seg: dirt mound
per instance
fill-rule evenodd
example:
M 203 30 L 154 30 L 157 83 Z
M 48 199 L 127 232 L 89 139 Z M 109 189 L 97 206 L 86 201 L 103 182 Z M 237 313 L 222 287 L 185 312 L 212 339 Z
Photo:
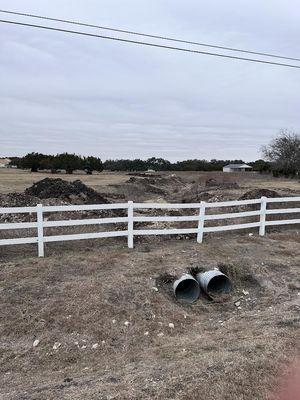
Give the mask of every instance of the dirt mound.
M 205 186 L 208 187 L 213 187 L 227 189 L 238 189 L 239 187 L 239 185 L 235 182 L 222 182 L 215 180 L 217 179 L 210 178 L 205 182 Z
M 22 193 L 10 193 L 8 194 L 0 194 L 0 207 L 21 207 L 36 206 L 37 202 L 38 199 L 36 197 Z
M 125 183 L 127 184 L 136 190 L 136 189 L 141 191 L 144 193 L 163 195 L 165 194 L 165 190 L 155 184 L 159 183 L 153 178 L 140 178 L 132 177 Z
M 189 195 L 185 195 L 181 200 L 182 203 L 197 203 L 203 201 L 209 201 L 213 196 L 214 195 L 207 192 L 201 192 L 199 193 L 190 193 Z
M 243 194 L 239 199 L 239 200 L 243 200 L 258 199 L 263 196 L 272 198 L 275 197 L 281 197 L 276 191 L 267 189 L 253 189 Z
M 129 176 L 146 177 L 155 177 L 153 178 L 161 177 L 161 175 L 159 174 L 148 173 L 134 172 L 130 172 L 126 174 Z
M 108 200 L 101 195 L 93 189 L 88 187 L 79 180 L 76 180 L 72 182 L 68 182 L 59 178 L 46 178 L 42 180 L 35 183 L 30 187 L 25 190 L 25 195 L 38 197 L 40 199 L 46 199 L 53 198 L 62 200 L 77 204 L 81 203 L 86 204 L 109 204 Z
M 177 201 L 184 203 L 198 203 L 202 201 L 211 202 L 216 202 L 221 201 L 232 200 L 233 198 L 232 193 L 226 191 L 222 188 L 220 186 L 216 187 L 206 188 L 201 187 L 199 184 L 194 184 L 183 191 Z
M 0 207 L 34 207 L 41 202 L 40 198 L 23 193 L 10 193 L 8 194 L 0 194 Z M 0 214 L 0 223 L 11 222 L 26 222 L 35 221 L 36 217 L 34 213 L 32 214 L 26 213 L 22 214 L 16 213 L 17 214 Z M 46 206 L 68 205 L 69 203 L 65 201 L 58 199 L 54 199 L 50 198 L 52 199 L 47 199 L 43 201 L 43 205 Z

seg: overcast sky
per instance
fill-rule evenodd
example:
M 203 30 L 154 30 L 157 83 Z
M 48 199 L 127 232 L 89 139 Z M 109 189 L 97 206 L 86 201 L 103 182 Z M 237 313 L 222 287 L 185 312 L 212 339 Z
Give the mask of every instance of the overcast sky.
M 214 158 L 229 159 L 242 158 L 246 161 L 259 158 L 261 145 L 268 143 L 282 127 L 299 131 L 300 89 L 300 70 L 230 60 L 114 42 L 106 40 L 0 24 L 0 156 L 21 155 L 33 151 L 53 154 L 66 151 L 86 155 L 100 156 L 103 160 L 108 158 L 163 157 L 172 160 L 191 158 Z M 299 1 L 257 0 L 211 0 L 207 2 L 195 0 L 28 0 L 0 0 L 0 8 L 121 28 L 265 52 L 271 52 L 300 58 L 300 12 Z M 0 18 L 63 27 L 59 24 L 0 14 Z M 98 33 L 95 29 L 83 28 L 87 32 Z M 69 29 L 79 29 L 69 25 Z

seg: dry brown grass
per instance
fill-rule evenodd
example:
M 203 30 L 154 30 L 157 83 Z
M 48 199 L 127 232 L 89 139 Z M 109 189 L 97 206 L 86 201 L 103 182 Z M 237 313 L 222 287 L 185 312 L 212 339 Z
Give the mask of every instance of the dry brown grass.
M 26 171 L 10 169 L 0 169 L 0 193 L 21 192 L 26 188 L 38 181 L 47 177 L 60 178 L 70 181 L 77 179 L 82 180 L 86 185 L 90 186 L 96 190 L 102 190 L 109 185 L 115 185 L 122 184 L 130 178 L 126 173 L 115 172 L 103 172 L 99 174 L 89 175 L 82 173 L 75 173 L 71 175 L 63 174 L 50 174 L 45 172 L 33 173 Z M 211 172 L 179 172 L 174 173 L 188 182 L 193 182 L 204 184 L 207 179 L 213 178 L 220 182 L 237 182 L 243 188 L 264 188 L 276 190 L 280 189 L 295 190 L 299 191 L 300 185 L 298 180 L 294 180 L 282 178 L 274 178 L 268 175 L 261 175 L 253 173 L 233 173 Z M 168 175 L 173 173 L 166 172 L 161 174 Z
M 189 400 L 194 399 L 232 400 L 245 399 L 253 400 L 271 398 L 270 393 L 276 389 L 277 376 L 299 351 L 299 296 L 300 238 L 294 231 L 269 235 L 265 238 L 230 235 L 208 238 L 201 247 L 193 241 L 168 240 L 137 243 L 134 251 L 128 251 L 125 241 L 106 240 L 48 245 L 46 259 L 35 258 L 36 249 L 30 246 L 3 248 L 0 267 L 1 302 L 0 327 L 1 380 L 0 397 L 6 400 L 33 399 L 159 399 Z M 157 285 L 156 278 L 165 273 L 177 275 L 191 267 L 199 266 L 212 267 L 219 263 L 225 263 L 236 287 L 233 296 L 226 304 L 212 303 L 202 298 L 194 306 L 185 306 L 175 302 L 161 284 L 158 293 L 152 288 Z M 36 338 L 41 342 L 35 349 L 31 346 Z M 59 350 L 52 350 L 55 342 L 61 342 Z M 241 309 L 236 308 L 234 302 L 240 299 Z M 99 343 L 98 349 L 91 349 L 94 343 Z M 242 289 L 249 291 L 249 295 L 242 295 Z M 125 320 L 131 322 L 127 328 L 124 324 Z M 174 323 L 174 329 L 168 327 L 168 323 Z
M 36 182 L 47 177 L 56 178 L 60 178 L 69 181 L 73 181 L 80 178 L 86 185 L 93 187 L 96 190 L 104 186 L 111 184 L 119 184 L 125 181 L 129 178 L 126 174 L 118 173 L 117 174 L 108 172 L 104 172 L 100 174 L 87 175 L 83 173 L 75 173 L 70 175 L 64 174 L 50 174 L 45 172 L 31 173 L 29 171 L 10 169 L 0 169 L 0 193 L 21 192 Z

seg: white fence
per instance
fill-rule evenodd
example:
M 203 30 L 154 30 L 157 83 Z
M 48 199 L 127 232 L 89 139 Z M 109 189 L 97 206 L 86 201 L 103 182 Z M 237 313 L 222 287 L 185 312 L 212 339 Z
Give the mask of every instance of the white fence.
M 268 215 L 300 213 L 300 208 L 288 208 L 268 209 L 267 204 L 273 203 L 300 202 L 300 197 L 272 198 L 263 197 L 259 199 L 220 202 L 210 203 L 206 202 L 181 204 L 147 203 L 134 203 L 130 200 L 128 203 L 112 204 L 56 206 L 44 206 L 40 203 L 35 207 L 24 207 L 0 208 L 0 214 L 13 214 L 36 213 L 36 222 L 0 223 L 0 230 L 37 229 L 37 236 L 31 237 L 8 239 L 0 239 L 0 245 L 9 245 L 38 243 L 38 256 L 44 257 L 44 244 L 50 242 L 126 236 L 128 240 L 128 247 L 133 249 L 134 235 L 163 235 L 186 234 L 197 234 L 197 242 L 202 243 L 204 233 L 226 231 L 259 227 L 259 235 L 264 236 L 265 228 L 272 225 L 300 224 L 300 219 L 267 220 Z M 79 211 L 94 211 L 97 210 L 127 210 L 127 216 L 121 217 L 68 220 L 54 220 L 49 221 L 44 218 L 44 213 Z M 128 225 L 126 230 L 73 234 L 44 236 L 44 228 L 108 224 L 116 224 L 121 223 Z M 198 215 L 186 216 L 135 216 L 133 211 L 146 209 L 199 209 Z M 195 228 L 182 229 L 134 229 L 134 222 L 187 222 L 194 221 L 198 224 Z M 221 214 L 206 214 L 207 209 L 215 208 L 254 205 L 260 204 L 259 210 L 251 211 L 233 212 Z M 206 221 L 251 217 L 259 217 L 257 222 L 216 226 L 205 226 Z

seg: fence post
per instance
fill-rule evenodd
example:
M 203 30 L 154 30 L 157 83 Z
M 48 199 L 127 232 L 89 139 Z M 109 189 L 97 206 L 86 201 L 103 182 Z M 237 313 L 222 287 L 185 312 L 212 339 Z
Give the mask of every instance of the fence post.
M 134 207 L 133 205 L 133 201 L 128 201 L 128 248 L 133 248 L 133 211 Z
M 205 217 L 205 202 L 203 201 L 201 201 L 200 206 L 199 218 L 198 227 L 197 241 L 198 243 L 202 243 L 203 239 L 203 233 Z
M 260 215 L 260 219 L 259 234 L 260 236 L 264 236 L 265 234 L 265 227 L 266 215 L 267 201 L 267 197 L 263 197 L 265 196 L 261 197 L 261 202 Z
M 43 208 L 42 204 L 38 204 L 37 207 L 37 221 L 38 239 L 38 256 L 40 257 L 44 257 L 44 249 L 43 230 Z

